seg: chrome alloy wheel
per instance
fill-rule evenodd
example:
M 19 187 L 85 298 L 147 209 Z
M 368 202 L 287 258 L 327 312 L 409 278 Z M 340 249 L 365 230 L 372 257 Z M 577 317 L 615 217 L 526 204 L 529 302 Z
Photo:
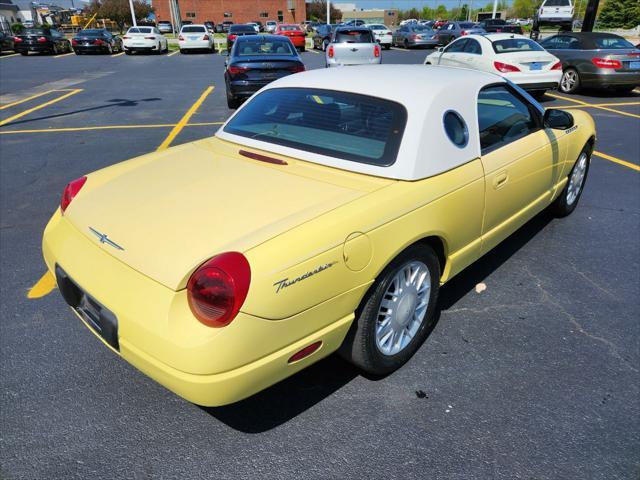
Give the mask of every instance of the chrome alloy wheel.
M 400 268 L 389 284 L 381 300 L 376 325 L 376 346 L 383 355 L 394 355 L 402 351 L 411 341 L 418 331 L 425 317 L 429 303 L 431 290 L 431 277 L 427 265 L 419 261 L 411 261 Z
M 587 154 L 583 151 L 577 161 L 569 180 L 566 197 L 566 201 L 568 205 L 572 205 L 578 197 L 581 191 L 583 186 L 587 168 L 588 160 Z
M 577 84 L 578 78 L 578 73 L 574 70 L 568 70 L 564 72 L 560 82 L 561 89 L 565 92 L 569 92 L 573 90 Z

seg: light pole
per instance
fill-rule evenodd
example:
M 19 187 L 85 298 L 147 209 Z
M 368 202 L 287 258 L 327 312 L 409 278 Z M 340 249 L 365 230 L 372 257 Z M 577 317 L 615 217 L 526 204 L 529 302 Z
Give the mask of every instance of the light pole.
M 131 12 L 132 20 L 133 23 L 132 26 L 136 27 L 137 25 L 134 8 L 133 1 L 134 0 L 129 0 L 129 4 Z
M 326 24 L 330 24 L 330 0 L 327 0 L 326 5 L 326 15 L 327 19 L 326 20 Z
M 498 0 L 494 0 L 493 10 L 492 15 L 492 19 L 495 19 L 496 17 L 497 12 Z

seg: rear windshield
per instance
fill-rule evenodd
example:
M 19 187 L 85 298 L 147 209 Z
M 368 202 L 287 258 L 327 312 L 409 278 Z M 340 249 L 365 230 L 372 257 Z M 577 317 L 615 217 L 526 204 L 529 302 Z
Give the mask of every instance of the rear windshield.
M 229 32 L 234 33 L 255 32 L 255 28 L 253 26 L 247 25 L 235 25 L 231 26 Z
M 498 54 L 504 53 L 538 51 L 544 51 L 544 48 L 534 41 L 526 38 L 514 38 L 512 39 L 497 40 L 492 43 L 494 51 Z
M 570 0 L 546 0 L 543 5 L 543 7 L 559 7 L 570 6 Z
M 335 42 L 340 43 L 371 43 L 374 41 L 371 32 L 368 30 L 364 30 L 361 29 L 357 30 L 341 30 L 336 33 Z
M 206 32 L 206 28 L 202 26 L 184 26 L 181 31 L 183 33 L 201 33 Z
M 372 24 L 374 25 L 369 25 L 369 28 L 373 30 L 387 30 L 387 27 L 384 25 Z
M 225 132 L 266 142 L 351 161 L 382 166 L 388 166 L 395 162 L 407 119 L 407 113 L 403 106 L 395 102 L 358 94 L 319 89 L 295 88 L 279 88 L 267 90 L 259 94 L 241 109 L 224 128 Z
M 137 27 L 133 27 L 128 30 L 128 33 L 152 33 L 152 29 L 151 28 Z
M 419 26 L 416 26 L 410 27 L 412 32 L 427 32 L 433 30 L 430 28 L 431 27 L 418 25 Z
M 301 31 L 301 29 L 299 26 L 295 25 L 283 25 L 278 28 L 282 31 Z
M 633 44 L 626 40 L 620 37 L 596 37 L 592 39 L 597 49 L 630 49 L 635 48 Z
M 46 35 L 50 34 L 50 30 L 40 29 L 25 29 L 22 34 L 23 35 Z
M 244 40 L 239 41 L 236 49 L 235 54 L 239 56 L 274 55 L 296 55 L 293 46 L 289 40 L 270 40 L 258 39 Z
M 88 29 L 86 30 L 81 30 L 78 34 L 78 35 L 87 36 L 101 36 L 105 33 L 104 32 L 103 30 Z
M 475 27 L 475 25 L 474 23 L 466 22 L 461 22 L 460 24 L 459 22 L 459 27 L 463 29 L 470 29 Z
M 172 24 L 168 21 L 159 21 L 158 24 L 168 25 Z

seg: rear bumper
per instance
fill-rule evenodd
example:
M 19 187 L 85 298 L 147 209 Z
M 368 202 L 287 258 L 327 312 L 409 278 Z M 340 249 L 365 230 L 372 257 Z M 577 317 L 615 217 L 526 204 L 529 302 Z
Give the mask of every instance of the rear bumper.
M 212 48 L 212 44 L 211 44 L 207 41 L 188 41 L 183 42 L 179 42 L 179 47 L 181 50 L 194 49 L 208 49 Z
M 255 93 L 263 87 L 277 79 L 271 80 L 252 81 L 242 80 L 238 80 L 227 82 L 227 87 L 232 94 L 237 97 L 249 97 Z
M 205 406 L 217 406 L 239 401 L 291 375 L 335 351 L 343 341 L 354 317 L 353 312 L 369 285 L 363 285 L 291 317 L 276 321 L 263 319 L 241 312 L 229 326 L 217 329 L 205 327 L 194 318 L 189 309 L 185 291 L 173 291 L 154 281 L 113 257 L 107 248 L 74 227 L 58 210 L 47 225 L 43 239 L 43 252 L 48 269 L 53 273 L 58 265 L 82 292 L 99 304 L 115 318 L 117 336 L 100 335 L 78 308 L 72 309 L 82 321 L 106 346 L 153 379 L 189 401 Z M 287 363 L 293 354 L 317 340 L 322 342 L 321 348 L 301 361 Z
M 619 86 L 620 87 L 640 86 L 640 72 L 617 72 L 613 70 L 603 73 L 581 73 L 580 78 L 582 85 L 586 87 L 598 87 L 602 88 Z
M 74 51 L 85 52 L 108 52 L 108 46 L 104 45 L 100 46 L 91 45 L 85 46 L 87 45 L 78 45 L 72 47 Z
M 542 16 L 544 17 L 538 17 L 538 22 L 542 24 L 552 25 L 561 24 L 569 24 L 573 22 L 573 17 L 546 17 Z
M 381 63 L 381 57 L 376 57 L 368 59 L 362 60 L 350 59 L 342 60 L 334 58 L 330 60 L 327 56 L 327 66 L 330 67 L 351 66 L 360 65 L 376 65 Z
M 39 44 L 29 44 L 25 45 L 20 43 L 16 43 L 13 50 L 17 53 L 30 52 L 48 52 L 53 50 L 53 44 L 49 43 Z
M 159 48 L 159 43 L 148 41 L 150 42 L 138 42 L 135 44 L 132 42 L 127 42 L 123 43 L 123 49 L 130 51 L 157 51 Z
M 559 69 L 554 71 L 550 71 L 534 73 L 517 72 L 503 75 L 507 78 L 512 81 L 520 87 L 527 90 L 557 89 L 560 80 L 562 76 L 562 72 Z
M 288 37 L 291 41 L 295 47 L 304 47 L 306 44 L 306 37 Z

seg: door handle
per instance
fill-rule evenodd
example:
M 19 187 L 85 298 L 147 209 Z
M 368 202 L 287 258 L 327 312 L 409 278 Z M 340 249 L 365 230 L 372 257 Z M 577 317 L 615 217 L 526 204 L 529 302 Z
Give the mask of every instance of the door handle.
M 495 189 L 497 189 L 505 185 L 508 179 L 508 175 L 507 172 L 502 172 L 498 174 L 497 174 L 493 181 L 494 190 Z

